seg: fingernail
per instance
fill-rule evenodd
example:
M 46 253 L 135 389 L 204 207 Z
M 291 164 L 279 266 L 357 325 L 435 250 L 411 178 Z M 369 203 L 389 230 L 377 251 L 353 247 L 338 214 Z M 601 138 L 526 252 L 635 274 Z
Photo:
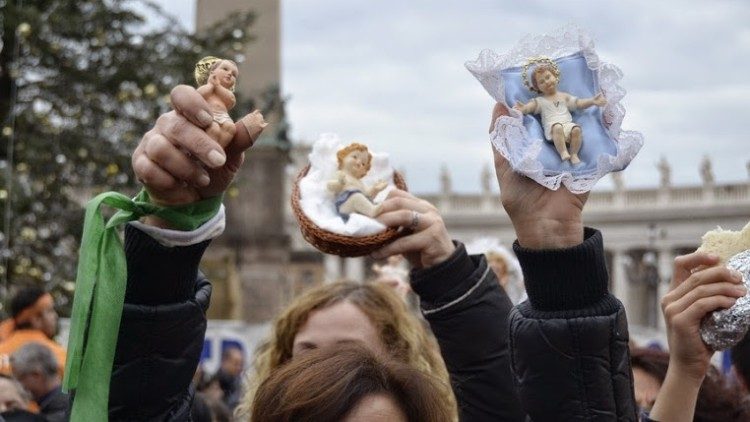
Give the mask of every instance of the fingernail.
M 746 295 L 747 294 L 747 290 L 744 286 L 740 286 L 736 288 L 735 287 L 736 292 L 742 296 Z
M 200 186 L 204 187 L 210 184 L 210 178 L 207 174 L 203 173 L 205 174 L 201 174 L 198 181 Z
M 226 159 L 225 155 L 217 150 L 212 150 L 208 155 L 208 159 L 210 163 L 211 164 L 215 167 L 221 166 L 225 163 Z
M 200 124 L 204 126 L 211 124 L 212 120 L 213 120 L 210 114 L 204 110 L 200 110 L 197 114 L 196 117 Z
M 707 256 L 709 259 L 714 260 L 718 260 L 719 258 L 719 256 L 713 253 L 709 253 Z

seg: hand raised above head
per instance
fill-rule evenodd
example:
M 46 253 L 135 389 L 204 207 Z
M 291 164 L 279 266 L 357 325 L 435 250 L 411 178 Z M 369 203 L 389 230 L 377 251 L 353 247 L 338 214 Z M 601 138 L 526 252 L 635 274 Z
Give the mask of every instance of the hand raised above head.
M 373 253 L 374 258 L 380 259 L 402 253 L 414 268 L 427 268 L 443 262 L 453 254 L 455 248 L 437 208 L 427 201 L 420 199 L 403 190 L 393 189 L 381 206 L 380 214 L 375 218 L 388 227 L 401 227 L 412 232 L 402 237 Z
M 738 298 L 748 293 L 742 283 L 742 276 L 737 271 L 728 269 L 724 266 L 718 266 L 719 260 L 717 256 L 699 252 L 677 257 L 674 262 L 673 278 L 670 291 L 661 299 L 661 306 L 666 322 L 671 363 L 680 367 L 686 376 L 702 380 L 708 369 L 713 351 L 701 339 L 699 330 L 701 322 L 708 313 L 715 310 L 732 306 Z
M 143 183 L 151 198 L 157 204 L 170 206 L 187 204 L 221 194 L 227 187 L 240 167 L 244 159 L 244 151 L 252 145 L 253 139 L 247 136 L 247 130 L 239 131 L 237 136 L 224 148 L 204 130 L 212 124 L 211 110 L 203 97 L 193 87 L 181 85 L 174 88 L 171 93 L 171 102 L 174 110 L 159 117 L 153 129 L 145 134 L 132 156 L 132 163 L 137 179 Z
M 675 258 L 671 290 L 661 299 L 661 307 L 665 318 L 670 355 L 667 373 L 659 391 L 656 401 L 649 415 L 655 420 L 693 420 L 699 392 L 710 367 L 710 359 L 714 352 L 701 340 L 700 329 L 701 322 L 710 312 L 730 307 L 747 292 L 742 283 L 742 274 L 719 265 L 719 256 L 697 252 Z
M 557 190 L 553 191 L 514 171 L 506 159 L 493 147 L 496 174 L 500 190 L 502 203 L 514 226 L 520 245 L 527 248 L 538 249 L 564 248 L 580 244 L 583 240 L 583 228 L 581 216 L 588 194 L 575 195 L 562 186 Z M 508 108 L 498 102 L 494 108 L 491 122 L 490 131 L 494 129 L 495 122 L 500 116 L 508 115 Z

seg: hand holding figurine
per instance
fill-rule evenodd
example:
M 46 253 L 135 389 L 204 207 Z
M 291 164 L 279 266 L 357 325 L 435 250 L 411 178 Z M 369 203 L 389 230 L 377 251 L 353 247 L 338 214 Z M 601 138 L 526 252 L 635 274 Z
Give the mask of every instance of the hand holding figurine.
M 400 189 L 393 189 L 381 206 L 381 211 L 376 219 L 388 227 L 401 227 L 410 231 L 410 233 L 398 239 L 372 254 L 374 258 L 379 259 L 401 254 L 408 260 L 413 268 L 425 268 L 434 266 L 447 260 L 454 252 L 455 248 L 437 208 L 430 203 Z
M 514 172 L 507 160 L 493 148 L 496 174 L 500 188 L 502 204 L 512 221 L 521 246 L 533 249 L 557 249 L 579 245 L 583 240 L 582 210 L 589 194 L 574 195 L 563 186 L 556 190 L 549 190 L 519 173 Z M 503 104 L 497 103 L 493 110 L 490 131 L 494 128 L 496 120 L 501 116 L 508 115 L 508 110 Z
M 236 123 L 230 120 L 232 137 L 221 136 L 214 130 L 217 126 L 215 104 L 198 90 L 186 85 L 179 85 L 172 90 L 170 98 L 174 111 L 161 115 L 153 128 L 145 134 L 132 156 L 132 166 L 137 179 L 143 184 L 153 202 L 163 206 L 173 206 L 189 204 L 224 193 L 244 160 L 244 151 L 251 147 L 267 124 L 258 110 L 246 115 Z M 235 79 L 229 61 L 218 61 L 224 66 L 225 84 L 229 85 Z M 209 80 L 208 68 L 202 68 L 196 65 L 196 74 L 202 77 L 202 88 Z M 151 215 L 145 219 L 148 224 L 167 227 L 166 223 Z M 218 71 L 213 80 L 221 82 Z

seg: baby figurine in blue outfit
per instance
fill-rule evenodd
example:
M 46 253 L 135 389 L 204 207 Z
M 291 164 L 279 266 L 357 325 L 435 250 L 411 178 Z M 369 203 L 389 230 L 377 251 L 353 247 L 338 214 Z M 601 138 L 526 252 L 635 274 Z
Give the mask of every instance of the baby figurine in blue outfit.
M 329 181 L 327 185 L 329 191 L 333 192 L 335 196 L 335 204 L 337 212 L 346 223 L 351 213 L 358 213 L 373 218 L 380 213 L 380 205 L 374 204 L 373 200 L 376 195 L 388 186 L 388 182 L 382 179 L 369 188 L 360 180 L 370 171 L 372 157 L 366 145 L 353 143 L 337 151 L 338 170 L 336 174 L 336 179 Z

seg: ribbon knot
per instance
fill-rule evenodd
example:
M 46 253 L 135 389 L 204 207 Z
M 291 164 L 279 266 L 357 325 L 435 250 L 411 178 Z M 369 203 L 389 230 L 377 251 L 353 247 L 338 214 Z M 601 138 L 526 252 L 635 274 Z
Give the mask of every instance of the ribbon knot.
M 147 215 L 155 215 L 169 222 L 178 230 L 194 230 L 214 216 L 221 206 L 222 196 L 217 196 L 192 204 L 176 207 L 162 207 L 151 203 L 145 189 L 132 199 L 118 192 L 104 192 L 87 203 L 83 233 L 80 248 L 66 365 L 62 389 L 67 392 L 76 390 L 71 413 L 71 421 L 106 421 L 108 413 L 109 386 L 123 306 L 127 276 L 125 253 L 117 230 L 119 226 Z M 120 210 L 105 224 L 101 209 L 102 204 Z

